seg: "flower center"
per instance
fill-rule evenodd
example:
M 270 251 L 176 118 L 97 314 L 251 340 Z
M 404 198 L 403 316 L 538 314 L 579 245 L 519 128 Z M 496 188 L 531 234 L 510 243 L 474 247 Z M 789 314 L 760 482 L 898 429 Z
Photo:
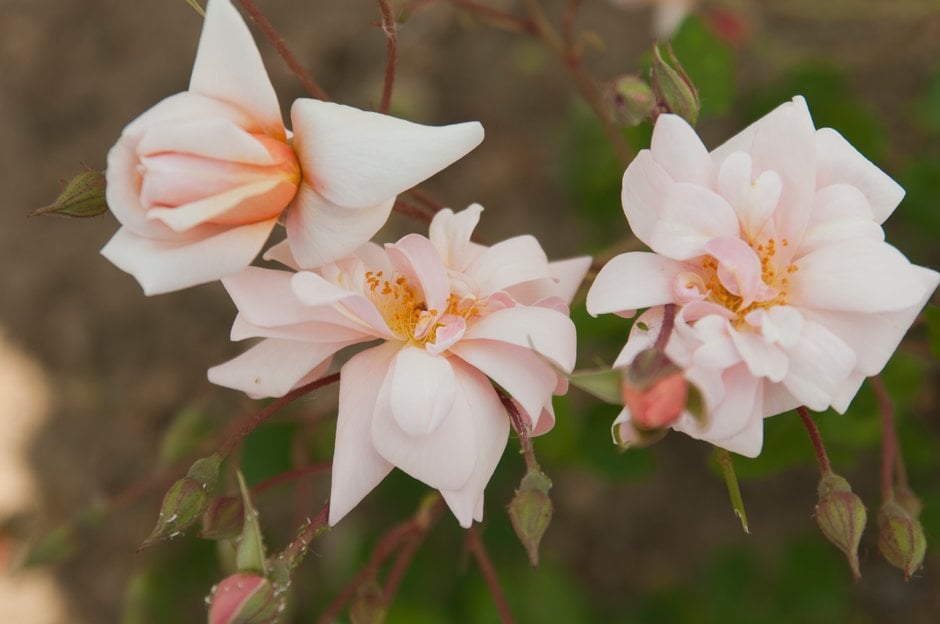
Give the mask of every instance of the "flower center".
M 778 251 L 776 239 L 770 238 L 764 242 L 750 247 L 759 262 L 760 278 L 754 288 L 743 287 L 736 267 L 732 267 L 712 255 L 706 255 L 702 261 L 701 284 L 706 300 L 719 305 L 735 314 L 734 324 L 741 324 L 750 312 L 779 305 L 787 305 L 790 276 L 800 268 L 793 262 L 781 271 L 774 259 Z M 789 241 L 783 238 L 780 242 L 782 247 L 788 247 Z M 737 282 L 732 281 L 728 274 L 738 278 Z M 691 289 L 694 285 L 690 283 L 685 286 Z
M 396 272 L 390 279 L 384 279 L 382 271 L 376 272 L 368 271 L 365 275 L 370 297 L 394 334 L 402 340 L 421 345 L 437 342 L 439 331 L 457 318 L 467 321 L 481 314 L 480 305 L 482 301 L 471 296 L 459 297 L 450 293 L 445 310 L 428 309 L 427 305 L 406 277 Z

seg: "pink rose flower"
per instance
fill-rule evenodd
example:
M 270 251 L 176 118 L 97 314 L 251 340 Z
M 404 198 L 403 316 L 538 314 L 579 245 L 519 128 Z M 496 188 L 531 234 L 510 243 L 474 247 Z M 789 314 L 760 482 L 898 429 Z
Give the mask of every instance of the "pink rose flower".
M 244 354 L 209 371 L 210 381 L 258 396 L 278 396 L 323 375 L 336 351 L 358 343 L 382 341 L 356 354 L 342 366 L 329 521 L 337 523 L 395 467 L 440 491 L 462 527 L 482 518 L 483 491 L 507 443 L 510 422 L 492 380 L 514 399 L 536 435 L 549 430 L 554 422 L 551 397 L 567 390 L 567 379 L 558 371 L 571 372 L 575 358 L 575 329 L 566 309 L 589 265 L 589 257 L 549 263 L 536 239 L 523 235 L 486 247 L 469 241 L 482 209 L 475 205 L 459 213 L 441 210 L 430 225 L 430 238 L 412 233 L 383 248 L 368 243 L 349 257 L 314 271 L 289 272 L 252 268 L 222 281 L 240 311 L 232 331 L 232 339 L 265 338 Z M 292 266 L 296 263 L 283 244 L 269 254 Z
M 588 294 L 587 307 L 592 314 L 615 312 L 631 317 L 637 308 L 651 308 L 638 321 L 614 367 L 624 366 L 655 341 L 663 318 L 663 304 L 677 304 L 675 327 L 665 353 L 703 394 L 710 418 L 704 428 L 686 413 L 673 428 L 749 457 L 759 454 L 762 443 L 762 419 L 804 405 L 819 412 L 829 407 L 844 413 L 865 378 L 880 372 L 938 283 L 938 272 L 914 265 L 885 240 L 881 225 L 903 198 L 904 191 L 832 129 L 815 129 L 804 100 L 798 97 L 768 114 L 710 154 L 690 127 L 679 117 L 663 114 L 656 124 L 650 149 L 642 151 L 624 173 L 622 200 L 633 233 L 654 251 L 620 254 L 602 269 Z M 631 422 L 625 409 L 614 426 Z
M 107 157 L 107 198 L 110 209 L 123 226 L 101 251 L 111 262 L 136 277 L 147 295 L 180 289 L 236 273 L 254 261 L 285 209 L 288 236 L 298 258 L 308 267 L 328 262 L 354 251 L 383 225 L 398 193 L 410 188 L 468 152 L 482 140 L 482 128 L 476 122 L 433 128 L 346 106 L 313 100 L 298 100 L 292 108 L 293 139 L 284 127 L 278 101 L 250 32 L 229 0 L 210 0 L 188 91 L 167 98 L 129 124 Z

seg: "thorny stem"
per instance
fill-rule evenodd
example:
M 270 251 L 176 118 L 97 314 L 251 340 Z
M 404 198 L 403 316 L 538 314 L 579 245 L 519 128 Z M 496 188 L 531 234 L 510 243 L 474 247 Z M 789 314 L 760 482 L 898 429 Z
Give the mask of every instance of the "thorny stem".
M 893 403 L 882 379 L 877 375 L 868 379 L 875 394 L 882 420 L 882 465 L 881 480 L 882 498 L 885 502 L 893 500 L 895 496 L 893 478 L 893 471 L 896 462 L 899 464 L 903 463 L 895 428 Z
M 299 560 L 305 553 L 310 544 L 317 537 L 328 529 L 327 521 L 329 512 L 329 501 L 322 508 L 315 518 L 306 525 L 297 536 L 278 556 L 283 558 L 289 561 L 292 569 L 299 564 Z
M 536 34 L 544 43 L 560 60 L 583 98 L 595 113 L 612 147 L 623 165 L 628 164 L 632 157 L 631 151 L 623 137 L 614 124 L 603 102 L 596 84 L 583 70 L 577 50 L 569 47 L 554 29 L 544 12 L 539 0 L 524 0 L 530 16 L 536 27 Z M 571 43 L 575 42 L 572 34 Z
M 328 472 L 331 468 L 332 461 L 324 461 L 281 473 L 263 481 L 251 488 L 253 494 L 259 494 L 268 490 L 278 485 L 294 480 L 310 474 L 314 474 L 324 472 Z
M 386 114 L 389 109 L 394 82 L 397 53 L 397 23 L 389 0 L 378 0 L 378 5 L 382 15 L 382 28 L 386 35 L 387 39 L 386 68 L 381 103 L 379 109 L 379 113 Z
M 830 463 L 820 432 L 811 415 L 805 406 L 801 406 L 796 409 L 806 429 L 814 448 L 817 460 L 822 474 L 828 474 L 832 472 Z
M 499 583 L 496 572 L 488 553 L 480 537 L 476 526 L 471 526 L 466 532 L 466 546 L 473 555 L 493 598 L 500 615 L 501 623 L 506 624 L 511 624 L 515 622 L 507 601 Z
M 535 456 L 534 449 L 531 440 L 529 427 L 525 422 L 516 405 L 509 396 L 499 391 L 500 399 L 507 410 L 511 423 L 519 438 L 521 448 L 526 464 L 527 472 L 535 471 L 539 471 L 540 468 Z
M 412 518 L 398 524 L 385 533 L 379 541 L 366 565 L 334 599 L 318 619 L 318 624 L 331 624 L 344 607 L 354 596 L 359 587 L 375 579 L 382 564 L 402 545 L 406 549 L 414 542 L 416 546 L 437 520 L 441 511 L 441 500 L 438 496 L 429 510 L 422 506 Z M 390 573 L 387 589 L 383 590 L 383 597 L 387 595 L 390 587 L 392 595 L 405 571 L 398 568 L 398 560 Z M 403 565 L 409 563 L 411 557 L 407 557 Z
M 325 101 L 330 100 L 326 93 L 300 63 L 288 48 L 286 43 L 268 19 L 253 0 L 236 0 L 258 25 L 274 46 L 277 52 L 300 81 L 308 93 L 315 98 Z
M 219 450 L 223 455 L 227 455 L 257 427 L 279 410 L 302 396 L 320 388 L 331 384 L 339 380 L 341 373 L 335 373 L 301 386 L 274 401 L 259 412 L 236 433 L 228 438 Z

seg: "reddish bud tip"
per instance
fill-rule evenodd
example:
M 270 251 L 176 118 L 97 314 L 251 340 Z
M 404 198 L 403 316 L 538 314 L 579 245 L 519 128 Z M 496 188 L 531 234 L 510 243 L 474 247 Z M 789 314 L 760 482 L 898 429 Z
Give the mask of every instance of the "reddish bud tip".
M 209 597 L 209 624 L 274 624 L 283 608 L 283 604 L 273 586 L 265 577 L 250 574 L 236 573 L 226 578 L 215 587 Z
M 650 118 L 656 105 L 656 99 L 651 88 L 647 82 L 637 76 L 626 75 L 607 83 L 604 89 L 604 94 L 613 118 L 619 124 L 625 126 L 635 126 Z
M 655 381 L 643 388 L 633 386 L 626 378 L 621 389 L 625 406 L 630 410 L 631 416 L 636 426 L 649 430 L 663 429 L 676 422 L 685 409 L 688 396 L 688 383 L 680 370 Z
M 539 471 L 533 470 L 526 474 L 508 507 L 508 512 L 514 529 L 520 541 L 526 550 L 533 568 L 538 566 L 539 558 L 538 548 L 542 538 L 550 523 L 553 512 L 553 506 L 548 493 L 552 485 L 550 479 Z
M 845 554 L 854 578 L 857 582 L 861 577 L 859 567 L 858 548 L 867 520 L 866 509 L 859 497 L 853 493 L 849 484 L 845 479 L 830 472 L 822 476 L 818 488 L 818 502 L 815 513 L 816 521 L 826 538 Z
M 878 514 L 879 534 L 878 546 L 882 554 L 889 563 L 902 570 L 907 581 L 922 565 L 926 550 L 926 538 L 920 522 L 909 513 L 904 507 L 892 500 L 883 504 Z

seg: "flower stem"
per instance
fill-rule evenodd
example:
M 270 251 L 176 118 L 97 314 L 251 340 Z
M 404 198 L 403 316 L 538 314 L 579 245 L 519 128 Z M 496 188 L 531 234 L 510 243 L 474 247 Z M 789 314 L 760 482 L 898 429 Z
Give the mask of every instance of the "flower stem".
M 527 472 L 540 471 L 540 468 L 535 456 L 534 449 L 531 440 L 529 427 L 525 422 L 516 405 L 510 397 L 502 392 L 499 392 L 500 399 L 507 410 L 512 426 L 518 435 L 522 452 L 525 460 Z
M 676 304 L 667 304 L 664 306 L 662 326 L 654 344 L 652 348 L 665 358 L 665 349 L 674 327 L 676 308 Z
M 382 17 L 382 28 L 387 37 L 386 68 L 381 103 L 378 111 L 384 114 L 388 113 L 394 83 L 397 53 L 397 23 L 389 0 L 378 0 L 378 4 Z
M 476 14 L 481 17 L 492 21 L 494 25 L 504 29 L 523 34 L 533 35 L 537 34 L 537 29 L 533 21 L 481 3 L 474 0 L 447 0 L 453 5 L 457 7 Z
M 330 471 L 332 462 L 330 461 L 324 461 L 281 473 L 263 481 L 251 488 L 253 494 L 259 494 L 268 490 L 278 485 L 289 482 L 307 475 Z
M 503 624 L 511 624 L 515 622 L 504 594 L 500 586 L 496 572 L 485 546 L 480 537 L 476 526 L 471 526 L 466 532 L 466 546 L 473 555 L 493 598 Z
M 817 460 L 822 474 L 827 474 L 832 472 L 830 462 L 821 436 L 819 430 L 806 407 L 802 405 L 796 409 L 806 429 L 814 448 Z
M 335 373 L 296 388 L 285 395 L 275 400 L 254 416 L 250 421 L 246 422 L 238 432 L 227 439 L 218 451 L 226 456 L 256 428 L 279 410 L 297 399 L 313 391 L 339 381 L 340 373 Z
M 886 502 L 894 499 L 895 495 L 893 478 L 896 464 L 903 464 L 897 437 L 894 420 L 894 407 L 886 387 L 879 375 L 869 378 L 869 382 L 875 394 L 882 421 L 882 461 L 881 480 L 882 500 Z
M 236 0 L 258 25 L 274 46 L 277 52 L 300 81 L 306 90 L 312 97 L 325 101 L 329 100 L 327 94 L 304 68 L 288 48 L 286 43 L 275 28 L 253 0 Z
M 313 520 L 306 524 L 297 536 L 280 554 L 285 560 L 291 562 L 291 569 L 295 568 L 305 554 L 311 542 L 328 529 L 327 521 L 329 512 L 329 501 L 321 509 Z

